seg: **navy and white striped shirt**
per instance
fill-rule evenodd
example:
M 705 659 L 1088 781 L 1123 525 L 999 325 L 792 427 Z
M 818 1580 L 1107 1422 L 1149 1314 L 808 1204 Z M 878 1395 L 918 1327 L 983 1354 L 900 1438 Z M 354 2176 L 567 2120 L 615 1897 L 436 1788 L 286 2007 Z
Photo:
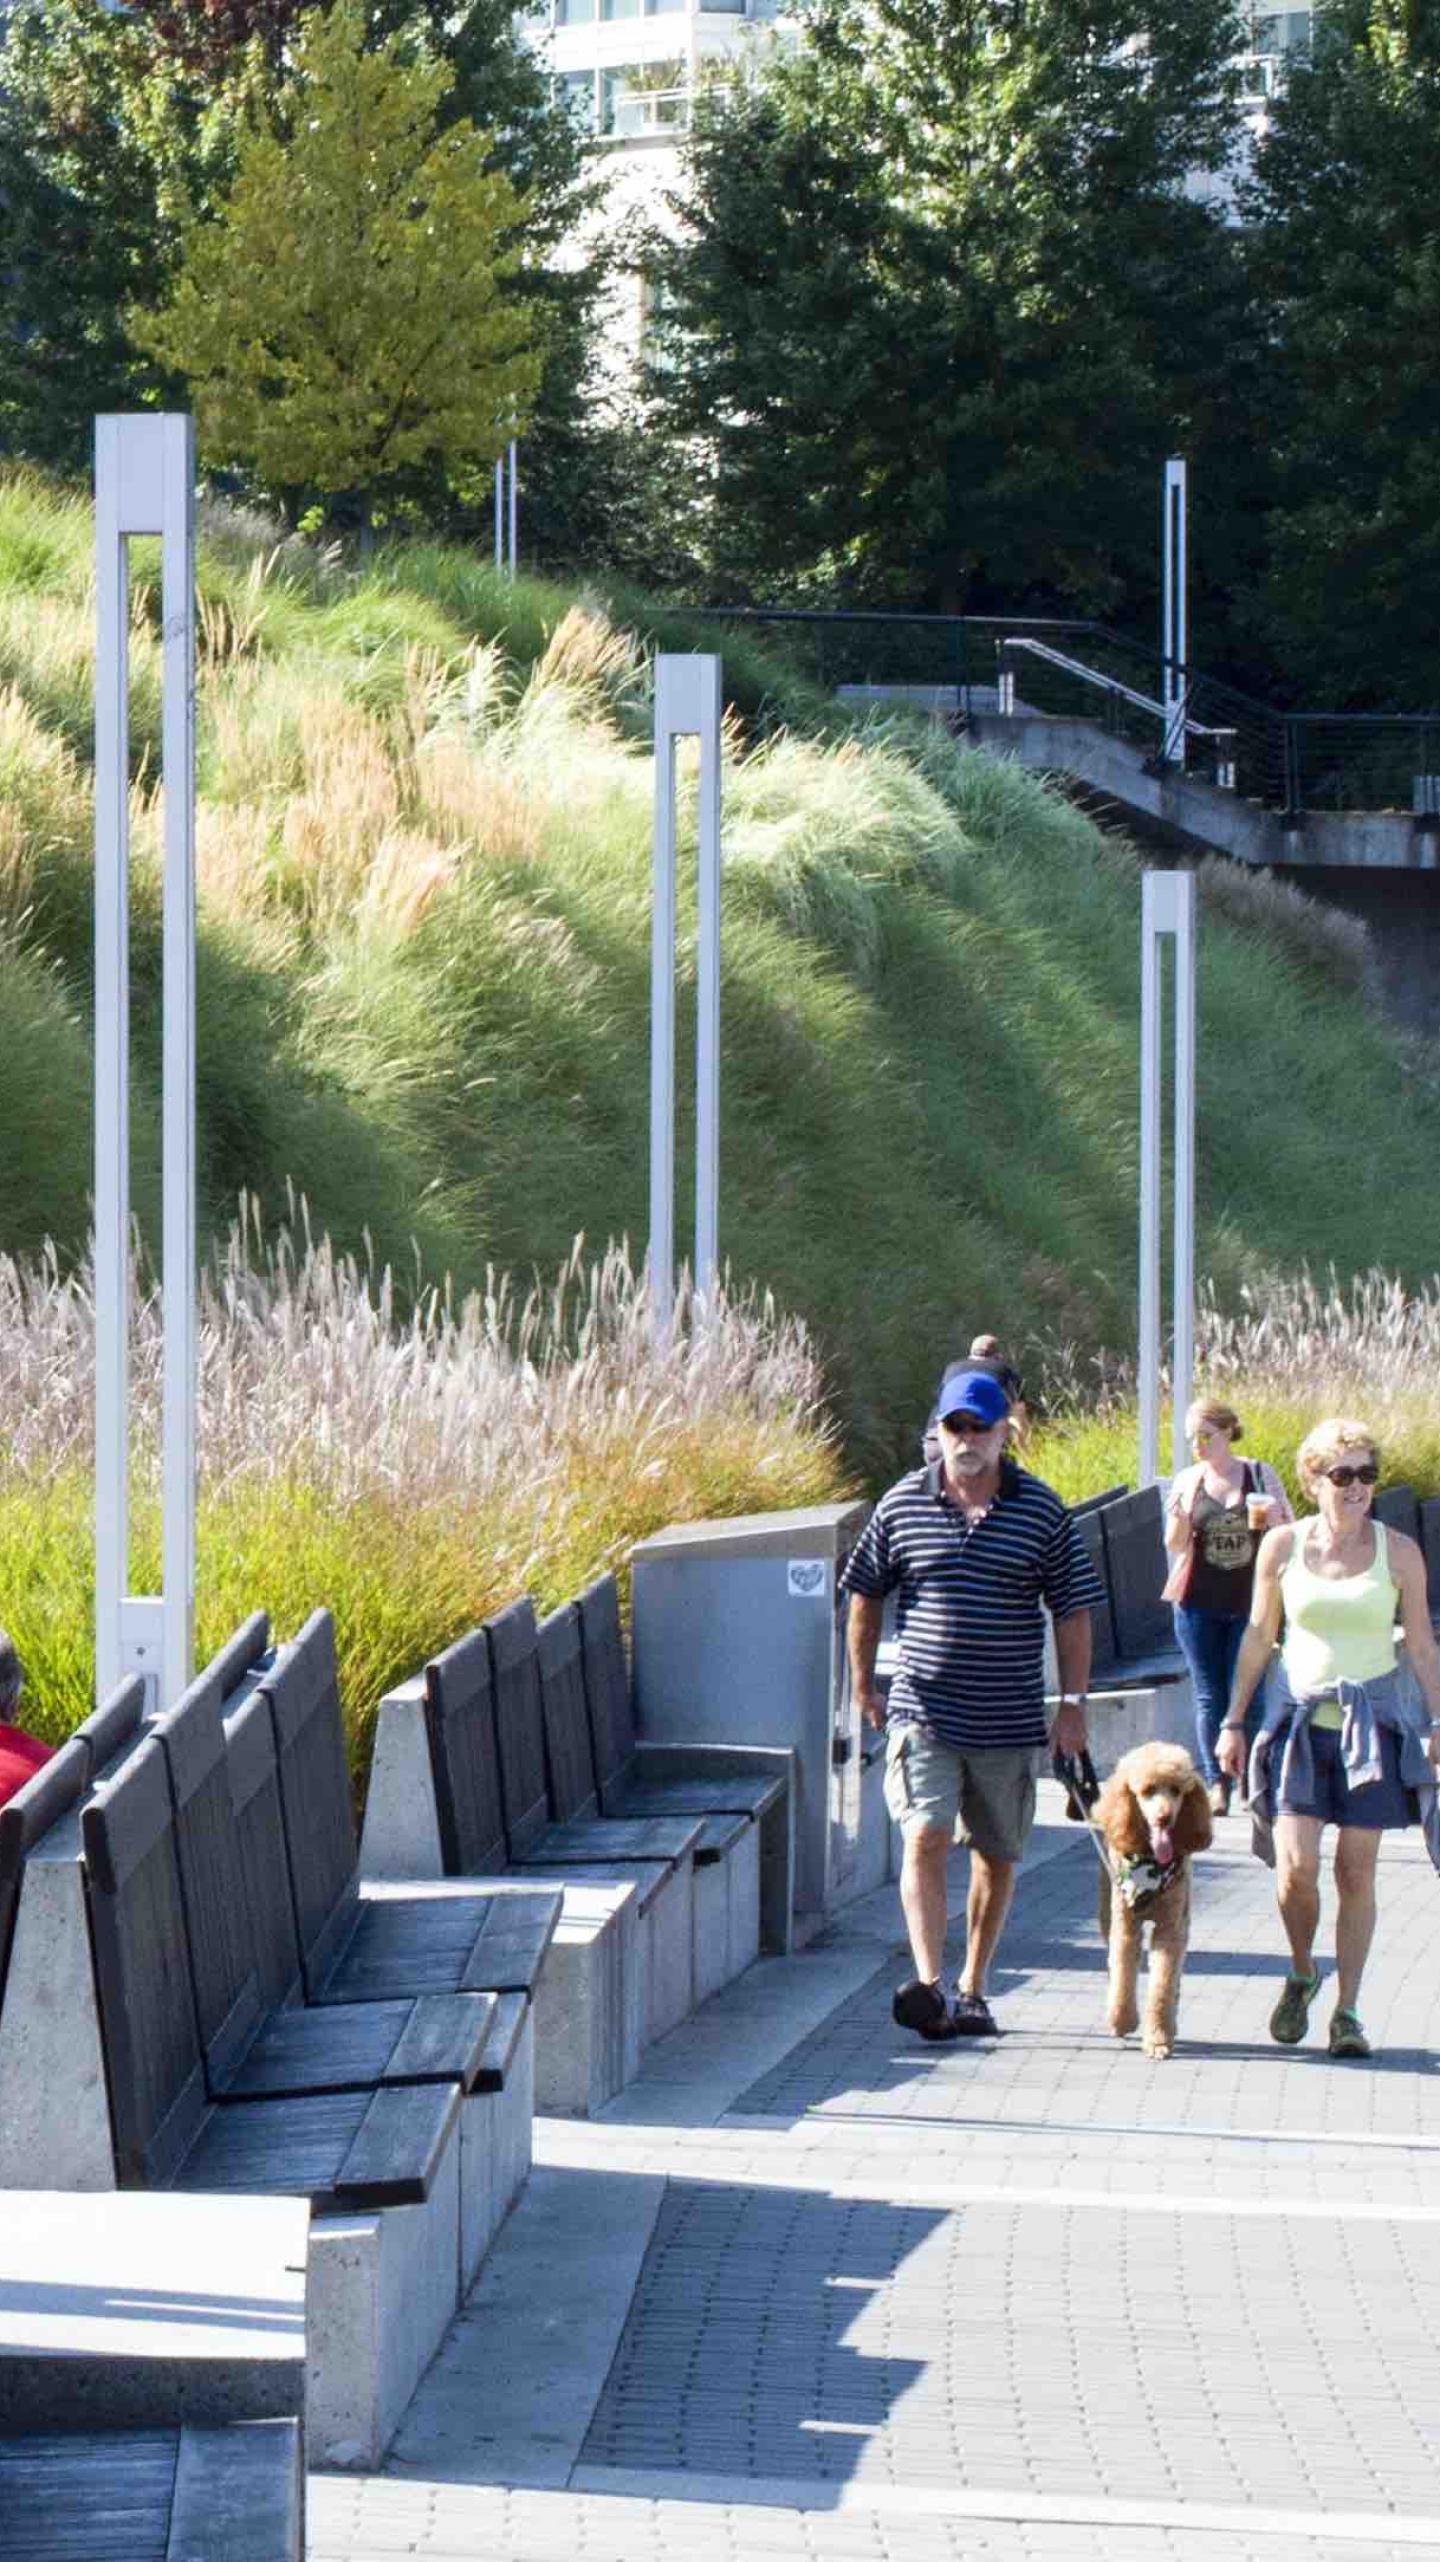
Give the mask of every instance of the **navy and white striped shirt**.
M 889 1692 L 888 1720 L 914 1722 L 959 1749 L 1039 1746 L 1045 1742 L 1043 1601 L 1057 1620 L 1101 1603 L 1104 1591 L 1065 1506 L 1051 1488 L 1005 1459 L 996 1500 L 973 1527 L 945 1495 L 940 1462 L 903 1477 L 882 1496 L 840 1579 L 842 1590 L 875 1599 L 896 1591 L 899 1667 Z

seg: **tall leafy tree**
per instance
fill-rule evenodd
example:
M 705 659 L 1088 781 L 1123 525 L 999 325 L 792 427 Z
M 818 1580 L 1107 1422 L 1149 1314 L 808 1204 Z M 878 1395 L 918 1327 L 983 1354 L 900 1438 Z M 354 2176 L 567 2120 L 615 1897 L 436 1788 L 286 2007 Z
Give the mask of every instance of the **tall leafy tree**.
M 1326 0 L 1317 16 L 1312 63 L 1295 71 L 1273 117 L 1247 204 L 1273 344 L 1278 492 L 1271 518 L 1266 603 L 1272 639 L 1299 688 L 1325 702 L 1424 708 L 1440 704 L 1440 415 L 1436 381 L 1440 328 L 1440 232 L 1435 173 L 1440 120 L 1440 0 Z
M 790 581 L 948 607 L 1031 595 L 1102 610 L 1152 568 L 1157 463 L 1177 439 L 1195 454 L 1217 439 L 1242 286 L 1231 228 L 1194 188 L 1196 173 L 1223 171 L 1236 145 L 1230 0 L 811 0 L 800 45 L 751 86 L 716 90 L 698 117 L 679 238 L 655 252 L 673 320 L 657 400 L 670 432 L 696 441 L 711 461 L 695 533 L 717 583 Z
M 463 119 L 436 133 L 437 112 L 452 80 L 447 65 L 404 55 L 396 40 L 369 51 L 359 10 L 342 1 L 304 22 L 291 79 L 241 139 L 233 184 L 213 218 L 191 220 L 168 302 L 131 320 L 136 343 L 189 385 L 206 461 L 248 467 L 273 489 L 357 495 L 364 516 L 428 464 L 462 488 L 473 483 L 528 414 L 541 371 L 530 319 L 506 290 L 520 263 L 524 199 L 487 161 L 482 137 Z
M 140 18 L 114 15 L 95 0 L 29 0 L 8 19 L 0 62 L 0 446 L 64 467 L 84 462 L 95 410 L 131 405 L 153 387 L 154 373 L 128 337 L 126 307 L 160 291 L 185 207 L 224 182 L 258 64 L 243 51 L 233 57 L 223 78 L 205 77 L 166 52 Z

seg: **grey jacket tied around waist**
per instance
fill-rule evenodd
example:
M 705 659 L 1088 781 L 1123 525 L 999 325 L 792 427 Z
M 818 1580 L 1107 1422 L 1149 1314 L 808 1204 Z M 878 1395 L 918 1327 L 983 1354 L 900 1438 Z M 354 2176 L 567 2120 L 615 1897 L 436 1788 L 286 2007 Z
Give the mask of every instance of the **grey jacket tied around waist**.
M 1334 1701 L 1342 1708 L 1341 1753 L 1348 1783 L 1356 1788 L 1379 1780 L 1383 1775 L 1379 1733 L 1388 1726 L 1399 1737 L 1399 1775 L 1403 1785 L 1415 1793 L 1419 1818 L 1433 1865 L 1440 1871 L 1440 1794 L 1427 1750 L 1429 1715 L 1413 1670 L 1403 1659 L 1391 1670 L 1360 1683 L 1341 1680 L 1319 1692 L 1296 1694 L 1279 1667 L 1262 1727 L 1250 1751 L 1246 1792 L 1252 1823 L 1252 1848 L 1269 1866 L 1275 1863 L 1272 1829 L 1275 1816 L 1310 1796 L 1314 1785 L 1311 1715 L 1323 1701 Z M 1273 1769 L 1277 1743 L 1280 1747 L 1278 1770 Z

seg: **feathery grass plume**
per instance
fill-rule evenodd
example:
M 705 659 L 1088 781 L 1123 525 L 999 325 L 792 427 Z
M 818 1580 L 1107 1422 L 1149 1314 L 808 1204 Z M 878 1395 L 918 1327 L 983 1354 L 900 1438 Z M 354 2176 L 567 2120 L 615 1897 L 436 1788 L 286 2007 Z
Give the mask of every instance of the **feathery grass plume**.
M 1307 1270 L 1241 1283 L 1237 1305 L 1224 1304 L 1210 1281 L 1197 1291 L 1195 1392 L 1223 1394 L 1244 1417 L 1246 1454 L 1270 1460 L 1298 1502 L 1293 1454 L 1307 1431 L 1327 1412 L 1360 1412 L 1381 1438 L 1386 1481 L 1411 1483 L 1421 1495 L 1440 1492 L 1440 1274 L 1415 1288 L 1377 1268 L 1345 1280 L 1332 1269 L 1321 1278 Z M 1071 1497 L 1134 1476 L 1137 1428 L 1133 1363 L 1088 1357 L 1053 1342 L 1042 1349 L 1044 1393 L 1052 1418 L 1033 1438 L 1034 1463 Z M 1162 1420 L 1162 1450 L 1169 1448 L 1169 1415 Z
M 268 1234 L 248 1201 L 202 1275 L 199 1313 L 200 1645 L 213 1645 L 245 1610 L 263 1605 L 286 1631 L 321 1601 L 336 1608 L 344 1689 L 357 1756 L 379 1691 L 527 1583 L 550 1604 L 668 1520 L 822 1500 L 844 1488 L 815 1355 L 804 1328 L 760 1294 L 719 1286 L 701 1300 L 682 1279 L 673 1326 L 657 1338 L 647 1287 L 622 1244 L 588 1257 L 579 1238 L 554 1282 L 519 1289 L 502 1273 L 456 1304 L 448 1290 L 419 1288 L 402 1316 L 393 1279 L 311 1235 L 302 1203 L 294 1224 Z M 88 1703 L 94 1315 L 89 1272 L 65 1272 L 52 1250 L 31 1262 L 0 1256 L 0 1353 L 9 1392 L 0 1420 L 0 1587 L 8 1625 L 29 1665 L 43 1732 L 64 1733 Z M 134 1425 L 134 1573 L 156 1567 L 163 1311 L 158 1285 L 137 1259 L 130 1376 Z

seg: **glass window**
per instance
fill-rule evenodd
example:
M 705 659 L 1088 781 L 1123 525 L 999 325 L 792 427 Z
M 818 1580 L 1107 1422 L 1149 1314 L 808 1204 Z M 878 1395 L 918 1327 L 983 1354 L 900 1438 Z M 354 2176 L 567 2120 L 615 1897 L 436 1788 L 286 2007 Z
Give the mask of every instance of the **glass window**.
M 601 0 L 601 15 L 606 21 L 621 20 L 639 16 L 642 12 L 642 0 Z
M 633 139 L 684 131 L 688 123 L 689 96 L 684 87 L 684 64 L 678 60 L 664 60 L 610 70 L 601 74 L 601 133 L 619 139 Z
M 687 0 L 645 0 L 646 14 L 651 15 L 668 14 L 684 10 Z
M 597 14 L 596 0 L 555 0 L 555 25 L 560 26 L 570 26 L 594 22 Z
M 569 106 L 576 121 L 587 131 L 594 131 L 596 118 L 595 79 L 594 71 L 584 70 L 559 75 L 555 82 L 555 90 L 560 99 Z

